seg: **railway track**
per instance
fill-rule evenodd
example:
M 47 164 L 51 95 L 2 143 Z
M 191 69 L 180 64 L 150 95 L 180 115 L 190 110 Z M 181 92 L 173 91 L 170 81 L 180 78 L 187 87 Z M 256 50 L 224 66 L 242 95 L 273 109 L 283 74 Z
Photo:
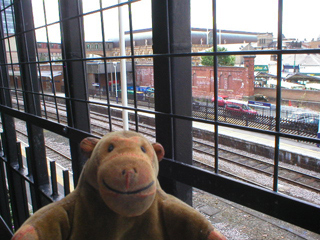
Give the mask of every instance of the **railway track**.
M 256 156 L 247 156 L 237 152 L 234 148 L 232 151 L 224 148 L 223 146 L 219 145 L 219 174 L 223 175 L 259 186 L 268 189 L 272 189 L 272 182 L 274 167 L 272 160 L 268 161 L 259 160 Z M 320 194 L 320 178 L 295 170 L 283 166 L 279 166 L 279 180 L 290 186 L 296 187 L 310 191 L 317 194 Z M 206 143 L 198 139 L 193 139 L 194 148 L 193 165 L 206 169 L 210 171 L 214 171 L 214 147 L 213 143 Z M 102 136 L 110 131 L 109 122 L 109 117 L 103 114 L 90 111 L 91 123 L 91 130 L 94 135 L 98 136 Z M 46 150 L 48 157 L 52 158 L 65 167 L 71 170 L 71 158 L 53 146 L 48 145 Z M 59 122 L 67 125 L 66 118 L 65 106 L 52 107 L 47 102 L 46 107 L 46 115 L 48 119 L 55 120 L 59 119 Z M 139 131 L 152 141 L 154 141 L 155 137 L 154 128 L 150 126 L 139 124 Z M 122 119 L 112 117 L 112 130 L 122 130 Z M 225 163 L 231 165 L 238 170 L 232 172 L 228 168 L 224 167 Z M 131 130 L 135 130 L 135 125 L 133 122 L 129 122 L 129 127 Z M 267 181 L 263 180 L 262 181 L 256 180 L 257 178 L 268 179 Z M 59 112 L 59 117 L 55 116 Z M 211 159 L 211 161 L 205 160 L 207 159 Z
M 219 148 L 219 161 L 223 161 L 234 164 L 238 166 L 243 167 L 250 170 L 255 172 L 258 174 L 262 174 L 269 177 L 273 177 L 274 172 L 274 167 L 273 163 L 268 162 L 252 157 L 247 156 L 237 152 L 228 150 L 227 149 Z M 318 177 L 303 173 L 283 166 L 279 166 L 279 170 L 278 179 L 290 184 L 292 184 L 315 192 L 320 194 L 320 178 Z M 194 151 L 195 151 L 208 156 L 214 159 L 214 145 L 206 143 L 194 139 Z M 198 160 L 194 160 L 198 164 L 205 164 L 207 169 L 215 170 L 214 168 L 208 164 L 202 163 Z M 245 178 L 245 180 L 251 183 L 262 186 L 261 184 L 258 184 Z

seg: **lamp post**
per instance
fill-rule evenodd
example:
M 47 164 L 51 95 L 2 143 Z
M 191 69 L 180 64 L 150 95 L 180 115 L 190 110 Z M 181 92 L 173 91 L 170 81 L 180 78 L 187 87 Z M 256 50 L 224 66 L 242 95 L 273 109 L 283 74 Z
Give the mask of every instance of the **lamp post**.
M 117 73 L 116 69 L 117 65 L 117 62 L 113 62 L 114 69 L 115 73 L 115 84 L 116 98 L 116 103 L 118 103 L 118 96 L 117 81 Z
M 128 105 L 127 92 L 127 86 L 126 65 L 126 59 L 122 58 L 121 60 L 120 58 L 120 74 L 121 80 L 120 78 L 121 84 L 121 93 L 122 105 L 124 108 L 122 112 L 123 124 L 123 129 L 125 130 L 129 130 L 128 115 L 128 111 L 129 110 L 125 109 Z M 119 42 L 120 56 L 126 56 L 125 45 L 124 23 L 124 15 L 123 10 L 124 12 L 124 6 L 119 6 L 118 8 L 119 24 Z M 126 0 L 118 0 L 119 5 L 120 4 Z
M 112 97 L 114 92 L 114 86 L 113 75 L 112 64 L 111 66 L 111 87 Z

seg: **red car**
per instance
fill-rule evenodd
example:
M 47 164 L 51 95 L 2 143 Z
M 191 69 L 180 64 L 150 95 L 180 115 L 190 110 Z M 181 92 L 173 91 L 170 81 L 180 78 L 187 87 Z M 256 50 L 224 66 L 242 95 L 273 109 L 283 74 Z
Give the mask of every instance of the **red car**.
M 257 111 L 249 107 L 248 104 L 240 102 L 228 101 L 226 101 L 225 104 L 225 108 L 227 112 L 228 115 L 233 116 L 241 116 L 245 115 L 246 117 L 253 118 L 257 115 Z
M 218 106 L 221 107 L 225 107 L 225 99 L 223 97 L 219 96 L 218 97 Z M 211 101 L 212 101 L 213 104 L 214 101 L 214 96 Z

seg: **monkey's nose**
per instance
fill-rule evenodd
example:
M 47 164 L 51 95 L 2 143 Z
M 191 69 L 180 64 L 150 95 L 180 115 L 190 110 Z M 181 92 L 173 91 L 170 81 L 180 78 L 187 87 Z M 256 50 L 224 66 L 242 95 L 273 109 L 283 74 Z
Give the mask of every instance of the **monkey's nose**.
M 137 170 L 134 168 L 130 169 L 124 169 L 122 172 L 123 177 L 124 175 L 126 188 L 127 190 L 129 189 L 131 184 L 135 179 L 137 174 Z

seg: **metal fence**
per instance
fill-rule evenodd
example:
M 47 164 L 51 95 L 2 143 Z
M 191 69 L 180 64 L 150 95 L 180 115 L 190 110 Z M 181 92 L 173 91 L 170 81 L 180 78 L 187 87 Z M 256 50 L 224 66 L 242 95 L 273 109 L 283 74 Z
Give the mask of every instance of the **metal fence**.
M 222 122 L 230 123 L 236 125 L 244 126 L 254 128 L 274 131 L 276 126 L 276 117 L 272 116 L 265 115 L 259 114 L 253 114 L 247 113 L 235 114 L 224 107 L 218 107 L 218 120 Z M 316 120 L 314 123 L 310 123 L 301 121 L 297 121 L 284 118 L 280 118 L 280 132 L 285 133 L 309 137 L 313 138 L 317 138 L 317 135 L 319 127 L 319 124 Z M 211 101 L 207 100 L 206 101 L 193 105 L 193 115 L 195 118 L 199 118 L 207 120 L 214 120 L 215 116 L 214 106 L 209 102 Z

